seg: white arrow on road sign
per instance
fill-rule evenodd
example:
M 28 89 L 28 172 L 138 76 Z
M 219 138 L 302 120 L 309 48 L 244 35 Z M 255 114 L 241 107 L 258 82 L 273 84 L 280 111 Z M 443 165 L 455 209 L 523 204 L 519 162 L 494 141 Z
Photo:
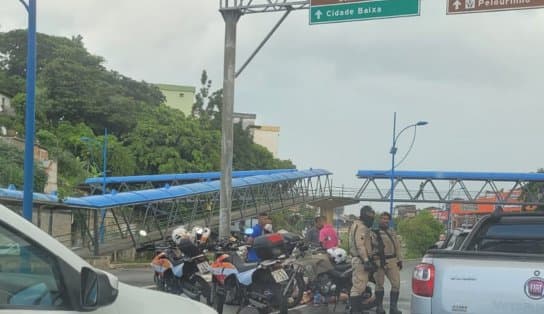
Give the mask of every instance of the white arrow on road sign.
M 455 8 L 455 10 L 459 10 L 460 6 L 461 6 L 461 2 L 458 0 L 456 0 L 453 4 Z
M 321 10 L 317 10 L 315 14 L 318 20 L 320 19 L 323 13 L 322 14 Z

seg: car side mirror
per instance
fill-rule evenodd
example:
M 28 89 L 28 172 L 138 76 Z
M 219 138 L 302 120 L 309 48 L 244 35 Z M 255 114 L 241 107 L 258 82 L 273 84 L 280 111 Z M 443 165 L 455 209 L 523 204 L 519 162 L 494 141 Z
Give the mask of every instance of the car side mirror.
M 88 267 L 83 267 L 81 274 L 81 295 L 80 300 L 81 309 L 85 311 L 92 311 L 96 309 L 113 303 L 117 297 L 118 293 L 117 287 L 113 287 L 108 277 L 108 275 L 102 272 L 98 272 Z

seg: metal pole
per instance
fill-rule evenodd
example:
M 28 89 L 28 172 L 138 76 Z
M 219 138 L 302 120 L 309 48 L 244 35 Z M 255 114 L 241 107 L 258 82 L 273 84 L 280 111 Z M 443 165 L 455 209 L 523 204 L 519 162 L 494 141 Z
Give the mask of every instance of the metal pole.
M 236 31 L 237 23 L 241 15 L 240 10 L 222 10 L 221 12 L 225 22 L 224 70 L 223 95 L 222 118 L 221 168 L 221 176 L 220 205 L 219 238 L 226 238 L 230 236 L 231 213 L 232 201 L 232 171 L 233 149 L 233 110 L 234 102 L 235 80 L 236 42 Z
M 98 230 L 99 232 L 98 223 L 98 212 L 97 210 L 93 210 L 93 245 L 94 243 L 93 251 L 93 255 L 95 256 L 99 256 L 99 235 Z
M 36 73 L 36 0 L 29 0 L 25 7 L 28 12 L 28 28 L 27 39 L 28 43 L 27 52 L 26 94 L 25 136 L 24 169 L 24 187 L 23 210 L 23 217 L 32 222 L 33 198 L 33 177 L 34 155 L 35 123 L 35 95 Z
M 106 194 L 106 180 L 107 158 L 107 138 L 108 134 L 107 132 L 107 128 L 105 128 L 104 133 L 103 152 L 103 175 L 102 173 L 103 178 L 102 189 L 103 195 Z M 104 234 L 105 232 L 104 223 L 106 211 L 104 208 L 102 208 L 100 218 L 101 216 L 100 231 L 100 242 L 104 244 Z
M 102 186 L 103 194 L 106 194 L 106 179 L 107 159 L 107 139 L 108 137 L 107 128 L 105 128 L 104 133 L 103 152 L 103 184 Z
M 391 214 L 390 227 L 394 226 L 393 225 L 393 212 L 394 190 L 394 180 L 395 160 L 395 156 L 397 148 L 396 147 L 396 112 L 394 112 L 393 131 L 393 139 L 391 151 L 392 158 L 391 159 L 392 163 L 391 170 L 391 176 L 390 180 L 391 185 L 390 190 L 390 216 Z
M 275 25 L 265 38 L 251 55 L 248 59 L 236 73 L 234 78 L 238 78 L 238 77 L 257 54 L 262 48 L 264 45 L 270 38 L 279 27 L 289 14 L 291 12 L 292 8 L 289 6 L 282 17 L 280 19 Z

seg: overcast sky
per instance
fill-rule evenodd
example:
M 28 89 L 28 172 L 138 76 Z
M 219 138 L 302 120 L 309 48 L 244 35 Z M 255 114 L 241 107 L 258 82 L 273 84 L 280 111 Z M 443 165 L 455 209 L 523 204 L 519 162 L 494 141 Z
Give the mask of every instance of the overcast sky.
M 281 126 L 280 157 L 290 159 L 300 168 L 324 168 L 333 172 L 335 185 L 357 186 L 363 183 L 354 177 L 357 169 L 385 169 L 389 167 L 393 112 L 397 111 L 399 128 L 419 120 L 429 121 L 429 125 L 419 130 L 414 148 L 400 170 L 415 170 L 530 172 L 544 166 L 543 155 L 544 108 L 542 104 L 544 59 L 544 9 L 446 16 L 446 0 L 422 0 L 421 16 L 382 20 L 309 26 L 307 10 L 293 12 L 236 82 L 235 111 L 257 113 L 259 123 Z M 48 0 L 38 2 L 38 32 L 62 36 L 82 35 L 87 49 L 107 60 L 106 66 L 138 80 L 197 86 L 201 70 L 208 69 L 215 88 L 222 87 L 224 23 L 218 10 L 219 0 Z M 241 65 L 281 15 L 268 13 L 243 16 L 239 21 L 237 65 Z M 0 31 L 26 27 L 26 13 L 18 0 L 0 0 Z M 402 156 L 410 144 L 411 134 L 407 132 L 400 141 L 398 156 Z

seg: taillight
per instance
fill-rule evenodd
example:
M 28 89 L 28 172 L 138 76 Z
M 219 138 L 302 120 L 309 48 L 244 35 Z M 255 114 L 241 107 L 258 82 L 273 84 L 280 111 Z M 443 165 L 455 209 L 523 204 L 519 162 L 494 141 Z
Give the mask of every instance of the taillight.
M 413 272 L 412 283 L 412 292 L 416 295 L 426 297 L 432 297 L 434 291 L 435 269 L 433 265 L 429 264 L 423 263 L 416 266 Z

